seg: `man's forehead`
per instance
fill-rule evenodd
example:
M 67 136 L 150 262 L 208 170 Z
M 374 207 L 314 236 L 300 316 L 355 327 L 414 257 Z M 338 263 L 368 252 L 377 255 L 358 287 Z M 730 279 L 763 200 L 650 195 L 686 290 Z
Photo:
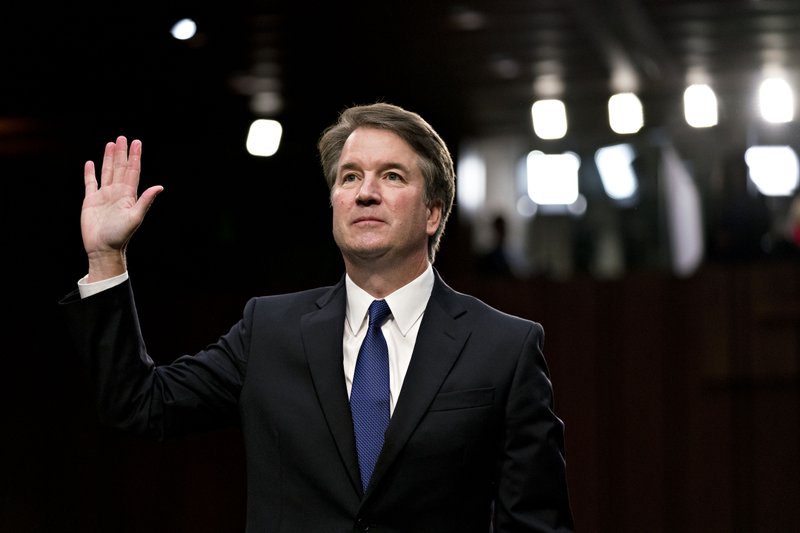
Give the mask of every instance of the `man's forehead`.
M 403 168 L 410 171 L 419 168 L 419 156 L 405 140 L 395 133 L 389 130 L 374 128 L 367 128 L 361 127 L 351 133 L 344 145 L 338 165 L 340 169 L 363 167 L 393 167 Z

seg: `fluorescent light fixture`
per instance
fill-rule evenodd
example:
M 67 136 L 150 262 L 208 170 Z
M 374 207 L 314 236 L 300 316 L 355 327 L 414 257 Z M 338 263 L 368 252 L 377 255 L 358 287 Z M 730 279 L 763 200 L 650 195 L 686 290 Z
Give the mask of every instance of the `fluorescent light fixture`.
M 633 147 L 628 143 L 602 147 L 596 151 L 594 158 L 605 192 L 610 198 L 620 201 L 632 198 L 638 189 L 638 181 L 632 165 L 635 158 Z
M 672 144 L 662 147 L 658 168 L 658 176 L 663 202 L 664 211 L 670 246 L 670 260 L 673 272 L 677 275 L 685 277 L 694 273 L 702 261 L 705 246 L 704 239 L 702 205 L 700 192 L 687 166 Z
M 531 151 L 527 156 L 526 163 L 528 196 L 536 203 L 542 205 L 568 205 L 574 203 L 578 198 L 578 170 L 580 166 L 580 159 L 576 154 L 569 152 L 561 154 L 546 154 L 539 151 Z
M 759 105 L 762 117 L 767 121 L 773 123 L 783 123 L 792 121 L 794 113 L 793 93 L 791 88 L 787 81 L 781 78 L 769 78 L 763 80 L 759 88 Z
M 767 196 L 791 196 L 798 186 L 799 172 L 798 156 L 790 146 L 752 146 L 745 151 L 745 160 L 748 167 L 748 176 L 756 186 L 759 192 Z
M 633 93 L 619 93 L 611 96 L 608 101 L 609 123 L 611 128 L 615 133 L 622 134 L 630 134 L 638 132 L 644 125 L 642 105 L 638 97 Z
M 703 128 L 715 126 L 718 122 L 718 108 L 717 99 L 715 94 L 711 87 L 705 84 L 693 84 L 685 89 L 683 97 L 684 105 L 684 114 L 686 122 L 691 126 L 695 128 Z
M 458 199 L 458 205 L 466 211 L 473 213 L 477 212 L 485 204 L 486 198 L 486 163 L 483 157 L 475 150 L 466 150 L 459 159 L 457 172 L 458 180 L 458 186 L 456 190 Z
M 562 101 L 555 99 L 546 99 L 534 102 L 531 108 L 531 112 L 534 131 L 539 138 L 544 139 L 559 139 L 564 137 L 567 131 L 567 120 L 565 106 Z
M 280 123 L 274 120 L 266 119 L 257 119 L 250 126 L 246 143 L 246 148 L 251 155 L 257 156 L 268 157 L 273 155 L 277 152 L 280 142 L 282 134 L 282 127 Z

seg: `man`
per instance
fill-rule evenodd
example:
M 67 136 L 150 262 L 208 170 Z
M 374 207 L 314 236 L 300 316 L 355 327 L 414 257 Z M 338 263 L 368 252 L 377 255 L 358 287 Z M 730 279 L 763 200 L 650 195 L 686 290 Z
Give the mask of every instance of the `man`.
M 334 238 L 344 259 L 345 273 L 335 286 L 248 300 L 240 321 L 205 350 L 157 367 L 145 352 L 125 263 L 126 247 L 162 187 L 150 186 L 137 199 L 142 145 L 120 137 L 105 148 L 99 187 L 92 161 L 85 163 L 85 197 L 81 214 L 81 230 L 89 264 L 88 274 L 61 303 L 79 352 L 95 378 L 98 405 L 104 424 L 162 439 L 189 431 L 234 424 L 242 427 L 247 461 L 247 532 L 330 533 L 357 531 L 418 533 L 521 532 L 573 531 L 565 471 L 563 424 L 554 413 L 552 388 L 542 351 L 543 331 L 538 323 L 504 314 L 447 286 L 432 265 L 454 200 L 455 178 L 451 156 L 440 136 L 419 115 L 386 103 L 350 107 L 321 136 L 318 148 L 330 190 Z M 389 374 L 380 378 L 383 395 L 361 385 L 366 358 Z M 367 313 L 374 299 L 389 315 L 368 325 Z M 360 412 L 381 408 L 363 423 Z M 373 349 L 358 354 L 364 338 Z M 378 426 L 370 437 L 361 432 Z M 361 407 L 364 397 L 375 404 Z

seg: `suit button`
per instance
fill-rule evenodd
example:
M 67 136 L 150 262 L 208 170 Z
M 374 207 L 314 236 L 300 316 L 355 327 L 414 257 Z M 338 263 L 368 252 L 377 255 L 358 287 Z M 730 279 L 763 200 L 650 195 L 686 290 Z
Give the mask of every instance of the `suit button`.
M 362 532 L 366 532 L 370 531 L 370 525 L 364 519 L 360 518 L 356 520 L 356 526 L 358 530 Z

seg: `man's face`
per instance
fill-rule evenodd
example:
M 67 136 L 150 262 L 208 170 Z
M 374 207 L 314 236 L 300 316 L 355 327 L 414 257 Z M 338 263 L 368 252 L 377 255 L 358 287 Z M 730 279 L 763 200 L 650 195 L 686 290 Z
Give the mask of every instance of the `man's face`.
M 345 142 L 337 168 L 337 177 L 331 193 L 334 238 L 346 261 L 355 262 L 389 260 L 394 266 L 417 265 L 427 258 L 427 238 L 434 234 L 440 222 L 441 208 L 437 206 L 429 209 L 424 203 L 424 178 L 419 168 L 417 155 L 407 143 L 394 133 L 386 130 L 362 127 L 355 130 Z

